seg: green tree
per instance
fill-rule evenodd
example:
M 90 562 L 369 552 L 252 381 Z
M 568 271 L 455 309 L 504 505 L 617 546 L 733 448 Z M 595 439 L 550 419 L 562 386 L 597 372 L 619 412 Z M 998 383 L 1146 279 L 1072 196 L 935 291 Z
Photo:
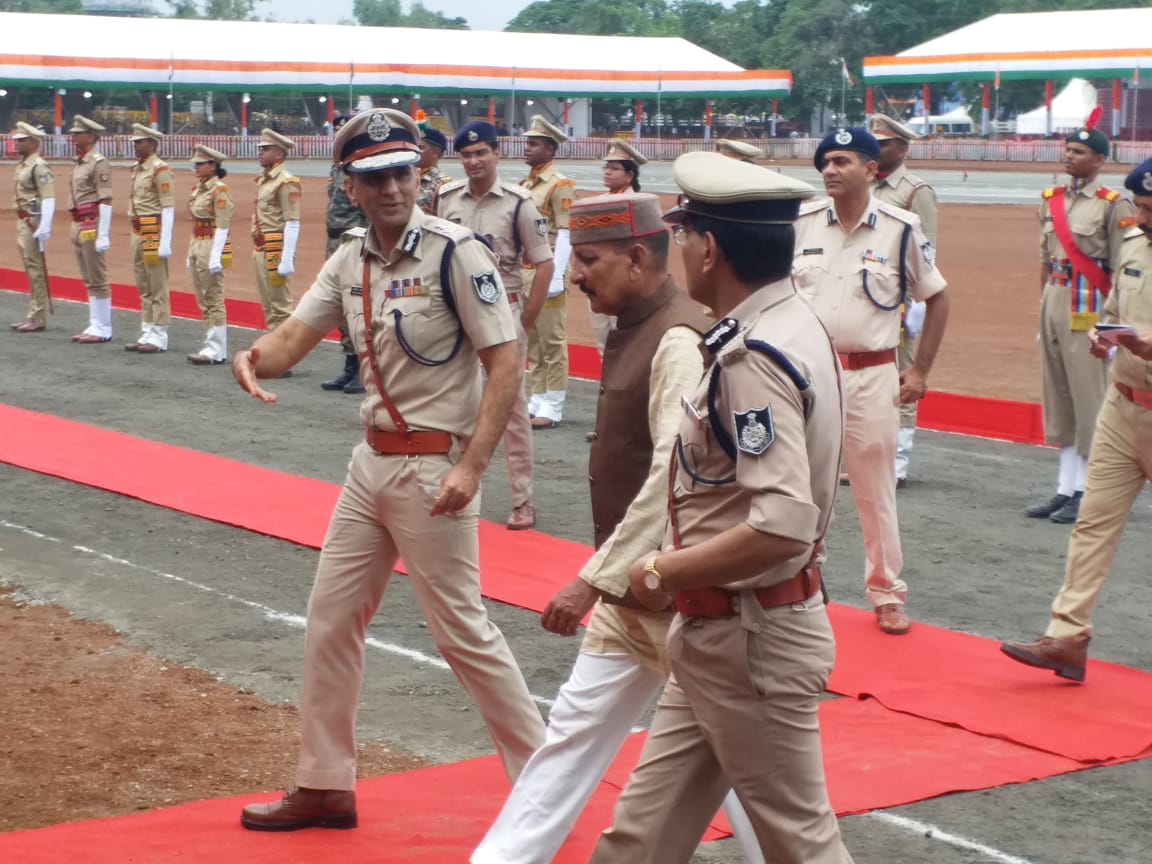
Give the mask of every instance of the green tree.
M 647 36 L 679 36 L 679 19 L 664 0 L 537 0 L 526 7 L 507 25 L 506 30 L 522 32 L 567 33 L 590 35 Z
M 400 0 L 353 0 L 353 14 L 358 24 L 365 26 L 390 27 L 409 27 L 435 29 L 470 29 L 467 20 L 461 17 L 450 18 L 438 11 L 429 10 L 420 0 L 413 0 L 410 12 L 405 13 Z
M 0 0 L 0 12 L 34 13 L 51 14 L 83 14 L 84 11 L 81 0 Z
M 255 7 L 260 0 L 167 0 L 172 8 L 172 17 L 178 18 L 249 21 L 256 20 Z

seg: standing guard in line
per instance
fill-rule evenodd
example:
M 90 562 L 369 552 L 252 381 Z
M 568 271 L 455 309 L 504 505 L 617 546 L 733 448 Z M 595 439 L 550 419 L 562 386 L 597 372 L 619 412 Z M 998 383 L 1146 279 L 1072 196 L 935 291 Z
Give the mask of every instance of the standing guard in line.
M 252 233 L 254 245 L 253 266 L 267 330 L 273 330 L 290 316 L 292 308 L 291 278 L 294 272 L 294 259 L 300 231 L 300 180 L 289 172 L 284 164 L 287 154 L 296 147 L 292 140 L 270 129 L 262 129 L 259 150 L 259 162 L 264 171 L 256 178 L 257 192 Z
M 206 326 L 205 344 L 198 353 L 187 355 L 188 362 L 197 365 L 224 364 L 227 360 L 227 329 L 224 290 L 224 270 L 231 267 L 233 255 L 229 239 L 230 227 L 234 206 L 230 188 L 222 181 L 228 172 L 223 166 L 226 155 L 203 144 L 197 144 L 192 159 L 198 183 L 192 193 L 189 208 L 193 223 L 193 231 L 188 256 L 188 264 L 197 301 Z
M 47 277 L 45 250 L 51 231 L 51 225 L 55 210 L 55 197 L 53 172 L 40 153 L 41 142 L 47 138 L 47 133 L 27 123 L 19 122 L 11 136 L 21 157 L 15 171 L 15 206 L 17 218 L 17 241 L 23 266 L 29 282 L 30 293 L 28 311 L 25 320 L 11 325 L 12 330 L 22 333 L 45 331 L 48 316 L 53 311 Z
M 166 352 L 168 345 L 168 328 L 171 320 L 170 305 L 168 260 L 171 256 L 175 198 L 174 179 L 170 167 L 156 155 L 163 133 L 139 123 L 133 125 L 132 139 L 138 162 L 132 167 L 132 185 L 129 210 L 133 232 L 131 245 L 136 286 L 141 299 L 141 334 L 137 342 L 125 346 L 125 350 L 139 354 L 152 354 Z
M 89 307 L 89 325 L 84 331 L 71 337 L 72 342 L 82 344 L 99 344 L 108 342 L 112 339 L 111 293 L 108 281 L 105 254 L 110 247 L 110 234 L 112 207 L 111 163 L 95 149 L 99 135 L 105 131 L 105 126 L 81 115 L 76 115 L 68 131 L 73 137 L 76 157 L 70 181 L 71 196 L 69 209 L 73 222 L 71 238 L 80 273 L 88 295 Z

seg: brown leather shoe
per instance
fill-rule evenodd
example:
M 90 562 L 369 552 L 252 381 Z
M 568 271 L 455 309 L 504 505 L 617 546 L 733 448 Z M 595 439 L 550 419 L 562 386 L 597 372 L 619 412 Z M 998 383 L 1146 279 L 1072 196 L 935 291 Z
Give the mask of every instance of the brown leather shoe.
M 103 337 L 92 334 L 81 333 L 71 336 L 71 342 L 79 344 L 102 344 L 111 341 L 111 337 Z
M 154 354 L 163 353 L 167 350 L 152 343 L 139 343 L 134 350 L 140 355 L 149 354 Z
M 560 424 L 560 422 L 555 420 L 538 416 L 534 416 L 530 421 L 532 429 L 537 430 L 557 428 Z
M 536 513 L 534 507 L 531 503 L 525 503 L 513 509 L 506 526 L 508 530 L 525 530 L 534 527 L 536 517 Z
M 875 609 L 878 627 L 881 631 L 889 635 L 904 635 L 909 632 L 911 624 L 910 620 L 906 614 L 904 604 L 898 603 L 878 605 Z
M 25 333 L 40 332 L 46 330 L 46 322 L 30 319 L 25 320 L 25 321 L 11 325 L 11 329 L 16 332 Z
M 248 805 L 242 810 L 241 823 L 245 829 L 260 831 L 292 831 L 310 827 L 349 829 L 358 827 L 354 792 L 341 790 L 322 790 L 295 788 L 288 791 L 279 802 Z
M 1059 677 L 1074 681 L 1081 682 L 1085 679 L 1086 671 L 1087 649 L 1090 637 L 1087 633 L 1075 637 L 1059 638 L 1045 636 L 1031 643 L 1021 643 L 1003 642 L 1000 647 L 1001 652 L 1017 662 L 1033 667 L 1052 670 Z
M 190 354 L 186 356 L 187 361 L 194 365 L 219 365 L 225 363 L 225 360 L 215 360 L 205 355 L 197 353 L 198 354 Z

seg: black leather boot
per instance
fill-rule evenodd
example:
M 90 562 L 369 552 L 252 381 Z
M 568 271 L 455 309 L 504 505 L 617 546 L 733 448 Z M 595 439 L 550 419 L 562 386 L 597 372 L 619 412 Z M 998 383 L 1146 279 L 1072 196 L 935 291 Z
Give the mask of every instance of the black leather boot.
M 321 388 L 326 391 L 342 392 L 349 382 L 355 379 L 358 381 L 358 358 L 354 355 L 345 355 L 345 366 L 343 371 L 340 375 L 333 379 L 327 380 L 320 383 Z

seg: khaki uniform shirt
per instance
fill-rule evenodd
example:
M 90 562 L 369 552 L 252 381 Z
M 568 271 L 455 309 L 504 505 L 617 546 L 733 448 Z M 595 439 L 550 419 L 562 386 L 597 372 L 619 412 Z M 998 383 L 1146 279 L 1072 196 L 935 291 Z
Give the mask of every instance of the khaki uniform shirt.
M 552 251 L 548 239 L 548 221 L 539 213 L 527 190 L 497 180 L 492 189 L 479 198 L 473 196 L 467 180 L 449 184 L 441 188 L 437 216 L 469 228 L 489 241 L 498 257 L 500 274 L 507 292 L 518 294 L 523 287 L 522 255 L 527 264 L 535 265 L 552 259 Z M 514 226 L 513 222 L 519 202 L 519 213 Z
M 1118 193 L 1110 193 L 1115 196 L 1112 201 L 1107 200 L 1108 191 L 1094 181 L 1075 188 L 1076 183 L 1065 187 L 1064 197 L 1069 226 L 1077 245 L 1084 254 L 1096 260 L 1108 273 L 1113 273 L 1123 245 L 1125 230 L 1133 224 L 1132 204 Z M 1040 239 L 1042 263 L 1065 260 L 1068 256 L 1055 232 L 1050 207 L 1052 198 L 1043 197 L 1039 212 L 1041 226 Z
M 436 215 L 437 204 L 439 192 L 442 186 L 451 181 L 436 165 L 420 173 L 419 186 L 416 204 L 422 210 L 429 215 Z
M 40 202 L 47 198 L 55 198 L 53 173 L 49 165 L 38 152 L 21 159 L 16 168 L 14 182 L 14 205 L 17 210 L 40 212 Z
M 350 229 L 292 315 L 323 334 L 345 323 L 358 354 L 363 358 L 367 351 L 363 312 L 363 261 L 370 262 L 373 346 L 383 385 L 407 424 L 414 430 L 441 430 L 466 439 L 475 429 L 482 391 L 481 368 L 476 351 L 518 338 L 510 306 L 505 300 L 494 256 L 471 232 L 414 209 L 396 249 L 381 249 L 372 230 Z M 362 379 L 368 393 L 360 410 L 366 429 L 395 430 L 395 426 L 379 395 L 374 375 L 364 362 Z M 451 266 L 451 287 L 439 284 L 441 258 L 450 239 L 456 243 Z M 461 326 L 465 337 L 456 356 L 440 365 L 427 366 L 413 359 L 404 346 L 434 361 L 449 357 Z M 444 301 L 444 290 L 452 290 L 456 308 L 455 314 Z
M 234 210 L 234 205 L 229 187 L 219 178 L 211 175 L 207 180 L 198 183 L 191 195 L 189 209 L 192 218 L 201 221 L 214 221 L 216 229 L 228 229 Z
M 253 221 L 253 232 L 282 232 L 287 221 L 300 221 L 300 179 L 289 173 L 283 162 L 263 172 L 256 178 L 257 196 Z
M 175 206 L 174 179 L 170 167 L 154 154 L 132 166 L 132 184 L 129 208 L 129 216 L 134 217 L 159 215 L 162 209 Z
M 936 246 L 937 240 L 938 210 L 937 197 L 933 187 L 917 176 L 907 171 L 905 165 L 901 164 L 882 180 L 878 179 L 872 184 L 873 195 L 879 200 L 890 205 L 915 213 L 920 218 L 921 229 L 929 242 Z
M 921 230 L 916 215 L 877 201 L 873 196 L 858 225 L 847 228 L 838 221 L 831 199 L 803 204 L 796 226 L 794 277 L 800 292 L 808 299 L 831 336 L 837 352 L 870 352 L 894 348 L 898 345 L 900 322 L 900 242 L 906 226 L 912 226 L 912 235 L 907 247 L 906 270 L 909 297 L 923 301 L 945 289 L 946 283 L 934 264 L 934 249 Z M 881 310 L 876 303 L 894 308 Z
M 71 199 L 70 208 L 85 204 L 96 203 L 112 199 L 111 166 L 108 160 L 94 149 L 76 159 L 71 178 Z
M 771 586 L 793 577 L 810 561 L 815 544 L 827 530 L 838 486 L 844 419 L 839 373 L 833 350 L 812 307 L 797 292 L 787 278 L 758 289 L 728 314 L 738 324 L 732 335 L 715 349 L 713 365 L 696 389 L 681 418 L 679 436 L 683 444 L 683 459 L 677 457 L 671 509 L 683 548 L 694 546 L 744 522 L 755 530 L 805 543 L 804 552 L 753 577 L 725 585 L 730 590 Z M 783 355 L 806 386 L 801 390 L 783 363 L 746 346 L 748 341 L 765 342 Z M 726 453 L 711 426 L 710 411 L 736 446 L 735 464 Z M 709 408 L 709 384 L 718 364 L 720 378 L 714 405 Z M 671 525 L 664 546 L 673 546 L 675 533 Z
M 536 208 L 547 221 L 548 227 L 548 239 L 550 246 L 555 247 L 557 231 L 569 229 L 569 213 L 572 202 L 576 199 L 576 182 L 557 171 L 553 162 L 539 169 L 535 169 L 519 184 L 529 191 Z
M 1113 281 L 1113 288 L 1104 304 L 1102 321 L 1129 324 L 1139 333 L 1152 332 L 1152 243 L 1139 228 L 1132 228 L 1125 232 L 1121 253 Z M 1152 361 L 1143 360 L 1124 347 L 1119 345 L 1112 366 L 1112 376 L 1114 381 L 1136 389 L 1152 390 Z

